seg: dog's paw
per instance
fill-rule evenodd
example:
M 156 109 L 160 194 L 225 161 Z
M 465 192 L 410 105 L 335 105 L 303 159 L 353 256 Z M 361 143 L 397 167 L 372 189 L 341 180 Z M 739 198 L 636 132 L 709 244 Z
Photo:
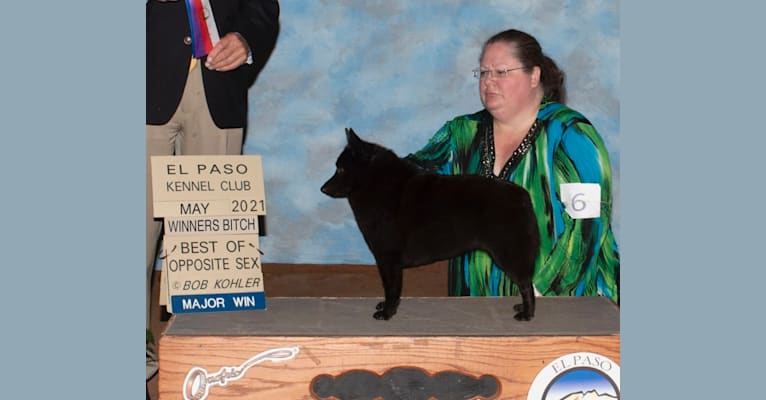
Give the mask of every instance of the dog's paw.
M 379 302 L 376 306 L 376 310 L 381 310 L 383 309 L 385 305 L 385 301 L 383 301 Z
M 513 307 L 514 311 L 518 311 L 517 312 L 514 316 L 515 319 L 519 321 L 530 321 L 533 317 L 533 313 L 530 313 L 527 307 L 525 307 L 523 303 L 519 303 L 521 304 L 515 304 Z
M 514 309 L 519 312 L 513 316 L 518 321 L 530 321 L 533 317 L 534 315 L 528 311 L 524 309 L 523 304 L 519 304 L 515 306 L 514 305 Z
M 533 317 L 528 313 L 524 312 L 520 312 L 516 314 L 515 313 L 514 318 L 518 321 L 530 321 Z
M 388 320 L 392 317 L 387 313 L 383 311 L 378 311 L 373 314 L 373 318 L 374 318 L 377 320 Z
M 396 310 L 388 310 L 384 308 L 383 308 L 373 314 L 373 318 L 377 319 L 378 320 L 388 320 L 396 314 Z

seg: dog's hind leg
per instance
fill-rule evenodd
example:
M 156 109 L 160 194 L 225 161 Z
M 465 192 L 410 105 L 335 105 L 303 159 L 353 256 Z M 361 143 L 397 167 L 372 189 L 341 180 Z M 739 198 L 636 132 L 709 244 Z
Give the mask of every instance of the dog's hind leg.
M 392 266 L 391 264 L 378 264 L 379 273 L 384 287 L 385 300 L 377 304 L 376 311 L 373 315 L 374 318 L 380 320 L 388 320 L 396 313 L 400 302 L 403 282 L 403 275 L 402 268 L 397 264 Z
M 513 309 L 517 312 L 514 316 L 515 319 L 521 321 L 529 321 L 534 317 L 535 309 L 535 302 L 534 289 L 531 277 L 534 275 L 534 264 L 536 253 L 530 250 L 524 249 L 534 249 L 534 247 L 527 247 L 525 243 L 518 243 L 524 251 L 515 253 L 510 249 L 502 247 L 498 245 L 493 248 L 502 248 L 502 250 L 494 252 L 489 251 L 493 259 L 496 260 L 497 264 L 506 274 L 519 288 L 523 303 L 514 305 Z
M 522 300 L 522 304 L 516 304 L 513 308 L 518 313 L 514 315 L 515 320 L 523 321 L 529 321 L 534 317 L 535 309 L 535 302 L 534 289 L 531 281 L 525 284 L 519 285 Z

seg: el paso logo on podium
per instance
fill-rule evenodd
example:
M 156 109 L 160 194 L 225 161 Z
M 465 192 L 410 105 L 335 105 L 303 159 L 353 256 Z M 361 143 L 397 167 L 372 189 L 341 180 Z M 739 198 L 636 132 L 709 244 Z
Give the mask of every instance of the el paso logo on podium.
M 531 385 L 527 400 L 611 400 L 620 398 L 619 371 L 619 365 L 613 361 L 602 355 L 586 352 L 578 352 L 562 356 L 545 366 L 538 374 Z

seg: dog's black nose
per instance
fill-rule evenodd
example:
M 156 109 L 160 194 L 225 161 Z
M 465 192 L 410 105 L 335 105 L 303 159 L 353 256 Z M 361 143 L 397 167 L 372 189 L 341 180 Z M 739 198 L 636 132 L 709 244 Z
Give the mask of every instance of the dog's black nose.
M 320 189 L 321 192 L 326 195 L 333 197 L 331 193 L 332 193 L 330 189 L 330 182 L 328 181 L 329 182 L 325 182 Z

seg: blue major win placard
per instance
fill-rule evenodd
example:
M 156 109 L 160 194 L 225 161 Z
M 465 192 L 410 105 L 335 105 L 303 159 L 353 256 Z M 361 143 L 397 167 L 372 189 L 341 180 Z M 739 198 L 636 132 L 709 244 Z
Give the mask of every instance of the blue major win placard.
M 266 309 L 266 300 L 264 292 L 251 292 L 249 293 L 235 293 L 215 294 L 193 295 L 179 295 L 171 296 L 171 300 L 173 313 L 187 313 L 210 312 L 234 311 L 262 310 Z

